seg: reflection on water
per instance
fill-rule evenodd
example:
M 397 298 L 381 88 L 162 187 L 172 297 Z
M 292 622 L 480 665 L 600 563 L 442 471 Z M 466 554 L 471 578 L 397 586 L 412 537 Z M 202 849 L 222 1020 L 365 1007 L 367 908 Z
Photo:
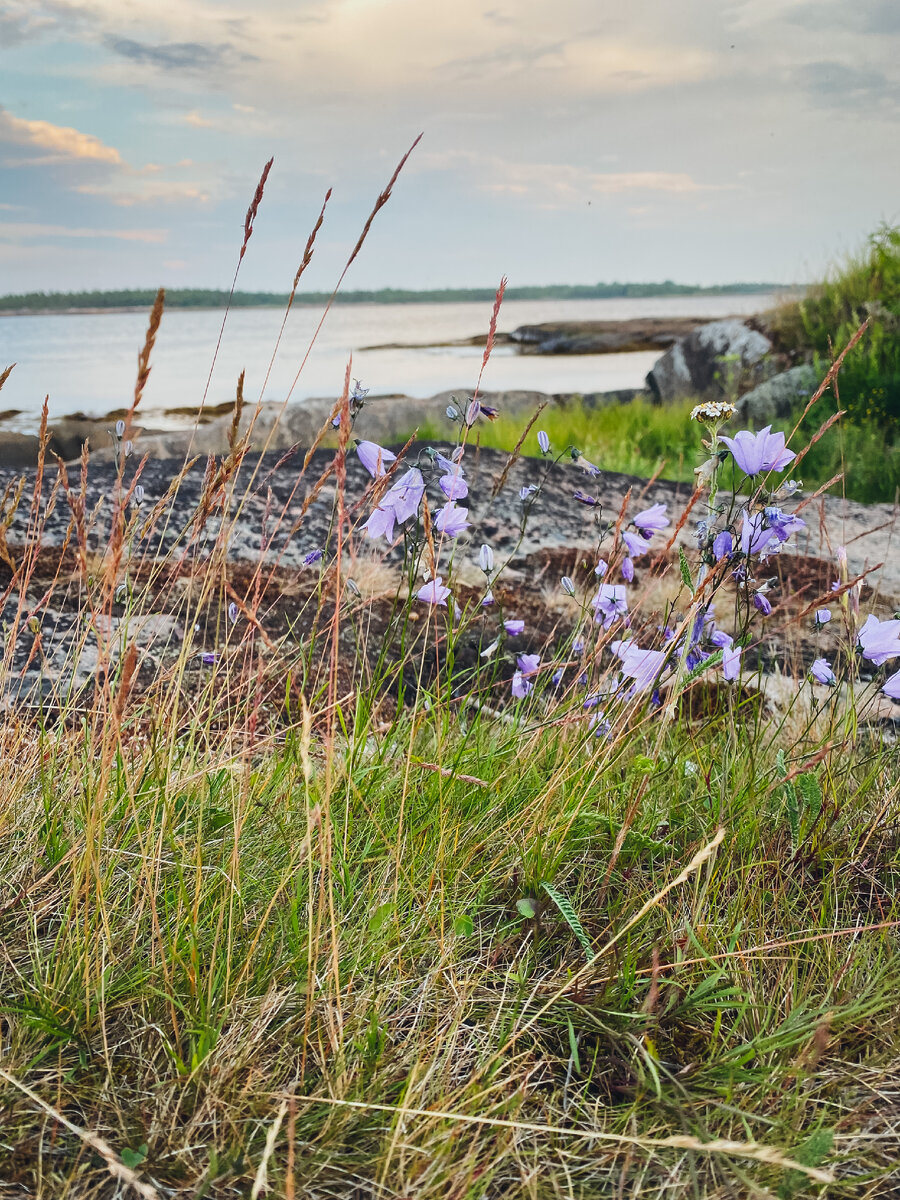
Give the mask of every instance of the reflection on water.
M 402 394 L 424 398 L 446 390 L 472 390 L 478 377 L 482 347 L 441 346 L 432 344 L 487 332 L 492 305 L 488 303 L 347 305 L 332 308 L 303 370 L 297 375 L 322 313 L 319 309 L 295 306 L 265 388 L 265 400 L 339 395 L 350 355 L 353 374 L 376 394 Z M 49 395 L 51 417 L 81 411 L 97 416 L 127 404 L 133 392 L 136 356 L 143 342 L 147 316 L 141 312 L 0 317 L 0 366 L 18 363 L 0 395 L 0 409 L 23 411 L 11 425 L 32 429 L 45 395 Z M 656 353 L 570 356 L 518 356 L 511 347 L 497 347 L 487 367 L 482 387 L 491 391 L 594 392 L 641 386 Z M 171 407 L 198 406 L 204 391 L 222 320 L 222 312 L 171 310 L 164 315 L 142 408 L 145 417 Z M 562 320 L 617 320 L 653 316 L 710 317 L 753 313 L 768 307 L 774 299 L 766 294 L 575 301 L 509 301 L 502 306 L 498 328 L 509 332 L 520 325 Z M 276 309 L 236 309 L 229 315 L 206 402 L 215 405 L 231 399 L 239 371 L 246 369 L 245 397 L 252 402 L 261 394 L 283 315 Z M 418 343 L 413 348 L 365 350 L 359 348 L 397 343 Z

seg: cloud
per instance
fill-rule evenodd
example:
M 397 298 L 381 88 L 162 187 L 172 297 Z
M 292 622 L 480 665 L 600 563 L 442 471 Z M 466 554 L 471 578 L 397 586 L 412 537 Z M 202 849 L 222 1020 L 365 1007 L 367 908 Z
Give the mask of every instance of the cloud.
M 184 123 L 196 128 L 206 129 L 215 127 L 215 122 L 205 118 L 196 109 L 189 112 L 182 117 Z
M 116 182 L 108 184 L 80 184 L 73 189 L 80 194 L 100 197 L 119 207 L 132 207 L 149 203 L 171 203 L 190 202 L 206 204 L 210 201 L 210 192 L 194 184 L 162 180 L 142 180 L 138 188 L 129 189 Z
M 159 229 L 97 229 L 33 223 L 10 223 L 0 222 L 0 241 L 12 241 L 17 242 L 23 240 L 51 238 L 82 239 L 109 239 L 156 244 L 165 243 L 168 231 Z
M 726 190 L 732 185 L 701 183 L 686 172 L 648 170 L 608 172 L 564 163 L 534 163 L 510 161 L 471 152 L 453 152 L 448 154 L 423 154 L 417 165 L 419 169 L 462 171 L 472 175 L 479 191 L 524 197 L 542 208 L 564 208 L 582 205 L 595 196 L 629 196 L 639 193 L 659 193 L 674 197 Z
M 116 148 L 104 144 L 99 138 L 70 127 L 58 126 L 46 121 L 18 118 L 0 107 L 0 142 L 48 151 L 51 152 L 37 160 L 43 162 L 66 161 L 86 161 L 116 165 L 124 163 Z
M 250 56 L 237 52 L 230 43 L 213 44 L 197 42 L 175 42 L 152 44 L 137 41 L 129 38 L 108 35 L 103 39 L 105 45 L 117 54 L 141 65 L 148 65 L 164 71 L 193 72 L 205 72 L 228 65 L 237 60 L 247 60 Z
M 839 61 L 819 61 L 806 64 L 795 73 L 801 87 L 818 107 L 841 110 L 863 110 L 871 112 L 880 109 L 895 109 L 900 107 L 900 81 L 888 79 L 886 75 L 871 66 L 855 67 Z
M 787 15 L 790 22 L 813 32 L 831 30 L 838 30 L 844 33 L 852 31 L 880 35 L 900 34 L 900 6 L 896 0 L 856 0 L 852 6 L 841 0 L 805 0 L 789 11 Z

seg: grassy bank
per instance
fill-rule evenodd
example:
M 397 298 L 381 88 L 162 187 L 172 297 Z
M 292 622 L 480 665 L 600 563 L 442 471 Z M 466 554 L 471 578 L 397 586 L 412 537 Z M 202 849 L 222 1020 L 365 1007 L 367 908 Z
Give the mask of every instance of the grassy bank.
M 658 473 L 664 478 L 689 483 L 699 459 L 701 432 L 690 419 L 693 400 L 662 406 L 640 398 L 625 404 L 594 408 L 576 400 L 563 407 L 545 410 L 539 421 L 556 446 L 574 445 L 605 470 L 650 477 Z M 823 439 L 814 444 L 802 462 L 803 485 L 814 490 L 839 475 L 843 476 L 829 492 L 867 503 L 894 501 L 900 488 L 900 445 L 887 440 L 884 431 L 874 422 L 855 423 L 843 420 Z M 521 423 L 501 415 L 496 421 L 479 428 L 480 445 L 511 452 L 522 432 Z M 800 426 L 797 437 L 805 444 L 812 438 L 835 403 L 829 393 Z M 789 435 L 800 418 L 799 412 L 792 418 L 773 422 L 773 428 Z M 522 448 L 526 454 L 539 455 L 536 430 L 529 434 Z M 436 425 L 420 427 L 420 437 L 438 438 L 445 432 Z
M 534 427 L 541 453 L 514 488 L 516 521 L 504 554 L 489 502 L 509 480 L 479 478 L 473 441 L 507 434 L 473 405 L 457 419 L 455 442 L 397 458 L 366 438 L 365 394 L 346 387 L 315 442 L 336 438 L 333 454 L 292 459 L 293 491 L 276 503 L 270 471 L 249 455 L 239 380 L 228 454 L 210 460 L 189 515 L 173 518 L 173 490 L 150 497 L 131 438 L 164 306 L 160 293 L 151 315 L 131 407 L 112 432 L 117 469 L 95 503 L 87 454 L 79 475 L 44 457 L 37 472 L 6 489 L 0 522 L 0 580 L 5 634 L 0 676 L 0 1196 L 39 1198 L 415 1197 L 420 1200 L 574 1197 L 893 1196 L 899 1184 L 900 1017 L 898 743 L 900 624 L 869 579 L 851 578 L 846 552 L 812 566 L 796 595 L 776 585 L 811 512 L 788 478 L 796 451 L 777 438 L 726 443 L 714 415 L 704 427 L 705 487 L 681 514 L 633 495 L 611 507 L 594 468 L 551 498 L 546 463 L 579 431 L 585 457 L 605 457 L 595 425 Z M 638 471 L 641 455 L 672 456 L 687 473 L 698 438 L 677 409 L 652 415 L 640 405 L 599 415 L 616 464 Z M 526 531 L 562 503 L 577 508 L 591 552 L 548 538 L 551 554 L 521 552 Z M 300 540 L 314 504 L 328 517 L 297 569 L 279 570 L 279 537 Z M 258 557 L 236 564 L 229 548 L 251 521 Z M 44 536 L 55 510 L 68 513 L 63 537 Z M 265 169 L 245 225 L 244 254 L 269 167 Z M 722 499 L 735 478 L 747 497 L 744 509 Z

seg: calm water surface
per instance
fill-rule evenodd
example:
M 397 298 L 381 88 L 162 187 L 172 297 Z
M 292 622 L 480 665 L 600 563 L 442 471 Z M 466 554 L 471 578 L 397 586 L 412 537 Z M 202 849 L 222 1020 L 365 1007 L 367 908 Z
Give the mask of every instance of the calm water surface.
M 487 332 L 492 305 L 486 303 L 337 306 L 331 310 L 298 379 L 297 374 L 321 315 L 319 308 L 295 307 L 267 382 L 266 374 L 284 313 L 274 309 L 237 309 L 229 315 L 206 402 L 215 405 L 232 399 L 238 373 L 246 368 L 245 397 L 278 400 L 340 395 L 347 362 L 352 354 L 352 374 L 375 394 L 404 394 L 423 399 L 445 390 L 471 391 L 477 379 L 483 348 L 441 346 L 433 344 Z M 46 394 L 52 417 L 79 412 L 100 416 L 128 403 L 133 390 L 137 354 L 143 343 L 147 317 L 143 312 L 0 317 L 0 369 L 12 361 L 18 363 L 0 395 L 0 410 L 21 409 L 21 415 L 3 423 L 5 428 L 33 429 Z M 171 310 L 164 314 L 141 411 L 160 426 L 166 409 L 200 404 L 222 321 L 222 312 Z M 652 353 L 543 357 L 519 355 L 502 346 L 493 353 L 481 385 L 488 391 L 520 389 L 550 392 L 593 392 L 640 386 L 658 354 Z M 559 320 L 615 320 L 653 316 L 711 317 L 759 312 L 774 301 L 767 294 L 576 301 L 510 301 L 502 307 L 498 328 L 508 332 L 521 325 Z M 393 343 L 414 343 L 414 349 L 364 349 Z

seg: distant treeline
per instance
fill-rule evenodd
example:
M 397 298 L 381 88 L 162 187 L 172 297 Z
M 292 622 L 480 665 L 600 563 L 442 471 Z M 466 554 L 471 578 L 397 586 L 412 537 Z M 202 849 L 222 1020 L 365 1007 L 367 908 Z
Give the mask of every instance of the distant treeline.
M 784 286 L 771 283 L 739 283 L 709 287 L 698 287 L 666 281 L 659 283 L 614 283 L 587 285 L 520 286 L 506 288 L 506 298 L 511 300 L 635 298 L 680 295 L 744 294 L 771 291 Z M 0 297 L 0 312 L 59 312 L 150 307 L 155 297 L 154 289 L 132 289 L 76 292 L 37 292 Z M 383 304 L 437 302 L 493 301 L 495 293 L 493 288 L 469 288 L 417 290 L 385 288 L 377 290 L 359 290 L 340 293 L 335 299 L 338 304 L 378 303 Z M 228 291 L 207 289 L 169 289 L 166 293 L 167 307 L 187 309 L 222 308 L 228 300 Z M 288 294 L 240 291 L 231 298 L 232 307 L 285 306 Z M 294 304 L 320 305 L 327 301 L 329 294 L 322 292 L 297 293 Z

